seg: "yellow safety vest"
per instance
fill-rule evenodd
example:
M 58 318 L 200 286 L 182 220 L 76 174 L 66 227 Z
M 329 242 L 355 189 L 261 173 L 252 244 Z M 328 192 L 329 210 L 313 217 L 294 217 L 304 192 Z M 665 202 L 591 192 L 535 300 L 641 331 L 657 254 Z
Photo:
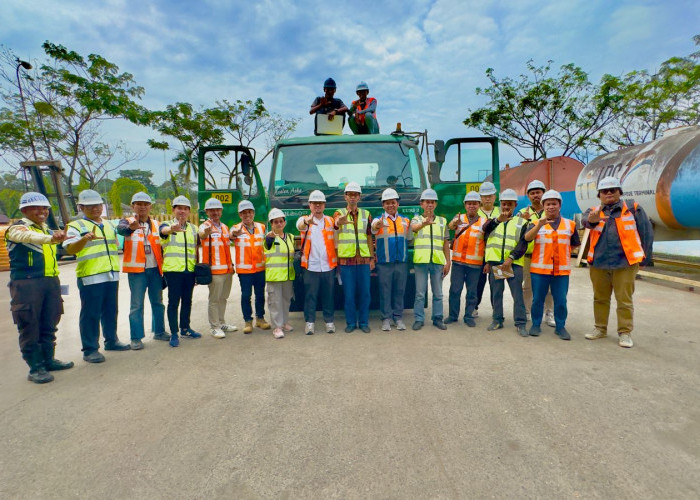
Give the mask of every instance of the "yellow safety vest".
M 171 232 L 168 238 L 163 238 L 162 248 L 164 248 L 163 257 L 163 272 L 193 272 L 196 264 L 196 246 L 197 236 L 196 227 L 188 222 L 184 232 Z M 164 224 L 170 226 L 180 223 L 177 221 L 171 221 Z
M 500 223 L 490 234 L 487 241 L 485 259 L 488 262 L 501 262 L 506 259 L 515 248 L 519 241 L 522 228 L 528 221 L 518 216 L 508 221 Z M 518 259 L 513 261 L 513 264 L 523 266 L 524 256 Z
M 290 233 L 286 233 L 285 240 L 275 235 L 275 239 L 270 249 L 264 249 L 265 263 L 265 281 L 274 282 L 292 281 L 295 279 L 294 260 L 294 238 Z
M 518 214 L 519 215 L 526 210 L 530 211 L 531 217 L 528 223 L 536 225 L 539 220 L 544 214 L 544 208 L 539 213 L 534 210 L 530 205 L 528 207 L 519 211 Z M 526 252 L 526 256 L 531 256 L 535 244 L 535 240 L 533 240 L 528 243 L 528 246 Z
M 358 247 L 360 252 L 360 257 L 370 257 L 370 251 L 367 243 L 366 232 L 370 214 L 367 210 L 358 207 L 358 213 L 357 226 L 352 223 L 345 224 L 340 226 L 337 232 L 338 236 L 338 243 L 337 256 L 341 258 L 351 258 L 356 256 Z M 347 208 L 339 209 L 341 215 L 347 215 Z
M 414 241 L 414 249 L 413 260 L 414 264 L 420 264 L 433 263 L 443 265 L 447 262 L 443 250 L 445 239 L 446 218 L 440 216 L 436 216 L 435 221 L 431 224 L 422 228 L 421 230 L 417 232 Z
M 77 265 L 76 270 L 76 276 L 80 278 L 111 271 L 119 272 L 120 266 L 118 252 L 118 242 L 115 229 L 108 220 L 103 220 L 103 229 L 99 228 L 98 224 L 91 220 L 83 219 L 74 221 L 67 224 L 76 230 L 82 235 L 95 229 L 95 234 L 103 239 L 95 239 L 87 242 L 84 248 L 76 254 Z

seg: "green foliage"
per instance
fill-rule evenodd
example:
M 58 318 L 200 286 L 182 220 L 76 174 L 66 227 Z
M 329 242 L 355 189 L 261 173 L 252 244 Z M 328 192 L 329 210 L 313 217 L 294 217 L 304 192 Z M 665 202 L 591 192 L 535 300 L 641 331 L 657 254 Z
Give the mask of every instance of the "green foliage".
M 152 178 L 154 174 L 152 171 L 140 169 L 122 169 L 119 174 L 119 178 L 127 178 L 135 180 L 141 182 L 147 189 L 148 193 L 156 193 L 156 188 L 152 181 Z
M 121 217 L 122 213 L 121 204 L 130 204 L 130 201 L 133 194 L 139 191 L 147 191 L 145 186 L 141 182 L 127 178 L 118 178 L 113 184 L 109 192 L 109 199 L 116 216 Z
M 24 191 L 10 188 L 0 189 L 0 213 L 3 213 L 10 218 L 17 218 L 21 216 L 19 209 L 19 201 Z

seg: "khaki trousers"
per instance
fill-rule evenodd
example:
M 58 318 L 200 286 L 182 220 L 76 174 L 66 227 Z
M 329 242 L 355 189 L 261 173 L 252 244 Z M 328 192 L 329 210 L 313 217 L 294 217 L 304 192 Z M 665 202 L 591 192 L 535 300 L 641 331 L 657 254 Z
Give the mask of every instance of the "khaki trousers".
M 529 315 L 533 299 L 530 270 L 531 264 L 531 256 L 526 255 L 523 260 L 523 282 L 522 287 L 523 291 L 523 295 L 526 311 Z M 546 313 L 553 313 L 554 307 L 553 298 L 550 290 L 545 297 L 544 309 Z
M 282 328 L 289 320 L 289 309 L 291 300 L 293 296 L 293 281 L 269 282 L 266 282 L 268 307 L 273 328 Z
M 227 304 L 227 300 L 230 294 L 233 274 L 212 274 L 212 282 L 208 285 L 209 289 L 208 308 L 208 318 L 211 329 L 219 329 L 225 322 L 224 317 Z
M 617 332 L 621 334 L 630 334 L 633 329 L 633 295 L 635 287 L 635 278 L 639 268 L 639 263 L 625 268 L 612 270 L 590 267 L 590 278 L 592 283 L 594 295 L 594 312 L 595 326 L 599 331 L 607 333 L 607 328 L 611 302 L 611 296 L 614 291 L 617 308 Z

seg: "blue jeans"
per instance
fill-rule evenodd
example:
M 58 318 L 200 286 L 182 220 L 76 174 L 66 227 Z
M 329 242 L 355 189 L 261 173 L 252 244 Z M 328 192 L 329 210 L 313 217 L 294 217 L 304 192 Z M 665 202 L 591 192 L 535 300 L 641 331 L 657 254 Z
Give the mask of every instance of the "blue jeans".
M 106 347 L 118 342 L 117 329 L 118 299 L 118 288 L 119 282 L 105 282 L 85 286 L 78 277 L 78 286 L 81 302 L 81 308 L 79 318 L 79 327 L 83 354 L 91 354 L 99 349 L 100 324 Z
M 461 294 L 465 283 L 467 288 L 467 294 L 465 304 L 465 318 L 470 318 L 477 304 L 477 294 L 478 284 L 481 278 L 483 266 L 475 266 L 453 262 L 451 269 L 450 279 L 449 300 L 449 311 L 448 315 L 452 320 L 457 320 L 459 315 Z
M 131 294 L 131 303 L 129 317 L 131 340 L 139 340 L 145 337 L 144 328 L 144 301 L 147 289 L 151 307 L 153 320 L 152 325 L 154 334 L 165 334 L 164 315 L 165 309 L 162 300 L 162 293 L 163 279 L 157 267 L 152 268 L 148 268 L 142 273 L 128 273 L 128 278 Z
M 533 295 L 533 300 L 531 308 L 531 313 L 532 325 L 539 327 L 542 321 L 545 297 L 550 289 L 554 304 L 554 317 L 556 325 L 556 329 L 564 328 L 567 317 L 567 297 L 569 282 L 569 276 L 565 275 L 559 276 L 531 273 L 531 279 Z
M 361 265 L 339 265 L 342 284 L 344 292 L 344 304 L 347 326 L 369 326 L 370 283 L 370 267 L 368 263 Z
M 254 289 L 255 297 L 255 312 L 256 318 L 263 318 L 265 313 L 265 271 L 261 271 L 256 273 L 238 274 L 241 288 L 241 309 L 244 317 L 244 321 L 249 322 L 253 320 L 252 316 L 253 312 L 251 305 L 251 301 Z
M 430 281 L 432 294 L 432 320 L 434 321 L 443 318 L 443 306 L 442 302 L 443 298 L 442 289 L 442 273 L 444 266 L 439 264 L 431 263 L 427 264 L 414 264 L 415 279 L 416 293 L 415 291 L 414 314 L 415 321 L 424 322 L 425 318 L 424 311 L 425 298 L 427 293 L 428 277 L 430 277 Z

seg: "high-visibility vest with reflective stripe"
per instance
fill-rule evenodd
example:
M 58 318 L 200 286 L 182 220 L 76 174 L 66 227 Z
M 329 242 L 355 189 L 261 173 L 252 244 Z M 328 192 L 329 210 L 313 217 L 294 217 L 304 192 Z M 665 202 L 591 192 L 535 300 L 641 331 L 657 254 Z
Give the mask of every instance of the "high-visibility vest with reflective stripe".
M 414 264 L 418 264 L 433 263 L 443 265 L 446 263 L 445 255 L 443 251 L 445 236 L 446 218 L 437 215 L 433 223 L 424 227 L 416 233 L 414 241 L 414 249 L 413 260 Z
M 363 110 L 368 108 L 374 102 L 376 102 L 376 99 L 372 97 L 367 97 L 364 105 L 364 107 L 359 99 L 351 102 L 354 107 L 355 105 L 356 110 Z M 360 125 L 365 125 L 365 119 L 366 113 L 355 113 L 355 121 Z M 376 111 L 369 114 L 376 120 Z
M 353 224 L 349 215 L 348 224 L 340 225 L 337 233 L 338 237 L 338 248 L 337 252 L 339 258 L 351 258 L 356 256 L 358 247 L 359 247 L 361 257 L 370 257 L 370 251 L 367 242 L 366 232 L 370 214 L 367 210 L 358 207 L 358 215 L 357 226 Z M 338 210 L 341 215 L 347 215 L 347 208 Z
M 324 226 L 322 229 L 323 239 L 324 241 L 329 265 L 331 269 L 335 268 L 337 265 L 337 258 L 335 246 L 335 237 L 334 220 L 330 217 L 324 215 Z M 309 234 L 310 228 L 302 236 L 302 240 L 304 240 L 304 247 L 302 250 L 302 255 L 301 266 L 304 268 L 308 268 L 308 263 L 311 247 L 311 238 Z
M 249 274 L 263 271 L 265 266 L 264 253 L 265 225 L 254 221 L 254 229 L 252 235 L 242 222 L 235 226 L 236 230 L 242 229 L 242 234 L 236 237 L 235 246 L 236 259 L 235 266 L 238 274 Z
M 485 252 L 483 225 L 488 221 L 485 217 L 480 217 L 466 229 L 458 227 L 455 233 L 460 235 L 454 242 L 452 256 L 452 261 L 466 264 L 479 265 L 483 263 Z M 466 214 L 460 214 L 459 223 L 465 225 L 469 224 L 468 218 Z
M 224 224 L 220 222 L 220 230 L 212 223 L 210 236 L 201 240 L 200 257 L 200 262 L 211 264 L 211 274 L 228 274 L 233 272 L 232 257 L 231 259 L 229 232 L 228 227 Z
M 527 210 L 531 215 L 530 220 L 529 218 L 529 223 L 536 225 L 539 220 L 544 214 L 543 208 L 539 213 L 532 208 L 532 205 L 526 208 L 519 211 L 518 214 L 519 215 Z M 534 240 L 532 240 L 528 245 L 525 256 L 531 256 L 534 246 Z
M 265 261 L 265 277 L 266 281 L 275 282 L 292 281 L 295 279 L 294 260 L 294 238 L 290 233 L 285 233 L 285 240 L 275 235 L 275 239 L 270 249 L 264 249 Z
M 486 247 L 485 260 L 488 262 L 503 262 L 515 248 L 519 242 L 522 228 L 528 221 L 520 217 L 515 217 L 505 222 L 499 223 L 493 231 L 489 235 Z M 513 260 L 513 264 L 523 266 L 524 260 L 524 255 L 517 260 Z
M 619 238 L 629 265 L 633 265 L 644 260 L 645 255 L 634 217 L 624 201 L 622 207 L 622 211 L 620 217 L 614 219 L 616 224 Z M 588 264 L 593 264 L 595 247 L 601 235 L 608 216 L 601 213 L 601 220 L 590 232 L 590 244 L 587 258 Z M 600 211 L 600 207 L 593 207 L 592 211 Z M 634 208 L 637 209 L 638 204 L 634 201 Z
M 145 240 L 144 228 L 140 227 L 125 237 L 122 268 L 122 271 L 126 273 L 141 273 L 145 271 L 146 265 Z M 148 223 L 150 225 L 147 236 L 151 250 L 156 260 L 160 272 L 162 273 L 162 266 L 163 260 L 161 246 L 161 242 L 159 234 L 158 221 L 149 218 Z M 128 222 L 132 222 L 136 219 L 132 217 L 127 219 Z
M 536 236 L 532 257 L 530 272 L 538 274 L 555 275 L 569 275 L 571 271 L 570 259 L 571 251 L 570 240 L 575 230 L 575 222 L 561 217 L 559 225 L 556 231 L 548 224 L 541 227 Z M 555 260 L 558 264 L 555 266 Z
M 486 214 L 482 208 L 479 209 L 477 213 L 480 217 L 484 217 L 488 219 L 495 218 L 497 218 L 500 214 L 500 209 L 498 206 L 494 206 L 490 214 Z
M 410 220 L 403 216 L 397 214 L 394 221 L 388 217 L 384 217 L 383 222 L 380 226 L 376 235 L 376 251 L 377 263 L 381 264 L 398 262 L 399 263 L 406 262 L 407 258 L 407 242 L 411 235 L 410 228 Z
M 23 243 L 13 242 L 9 236 L 9 229 L 5 234 L 6 244 L 10 260 L 10 280 L 31 279 L 43 277 L 57 277 L 58 273 L 55 244 L 47 244 L 39 245 L 28 243 Z M 52 234 L 51 230 L 42 228 L 37 226 L 33 223 L 29 225 L 23 220 L 12 225 L 24 225 L 28 227 L 28 230 L 43 234 Z
M 188 222 L 185 231 L 181 232 L 173 232 L 167 237 L 163 239 L 163 272 L 193 272 L 196 264 L 196 256 L 197 228 Z M 165 223 L 168 227 L 180 223 L 176 220 Z
M 99 239 L 94 239 L 87 242 L 83 249 L 76 254 L 77 265 L 76 270 L 76 276 L 80 278 L 94 275 L 111 271 L 118 272 L 120 268 L 118 253 L 118 241 L 115 229 L 110 221 L 106 220 L 102 220 L 103 228 L 100 229 L 98 223 L 91 220 L 83 219 L 71 221 L 68 225 L 78 231 L 81 235 L 90 232 L 94 230 L 95 234 Z

